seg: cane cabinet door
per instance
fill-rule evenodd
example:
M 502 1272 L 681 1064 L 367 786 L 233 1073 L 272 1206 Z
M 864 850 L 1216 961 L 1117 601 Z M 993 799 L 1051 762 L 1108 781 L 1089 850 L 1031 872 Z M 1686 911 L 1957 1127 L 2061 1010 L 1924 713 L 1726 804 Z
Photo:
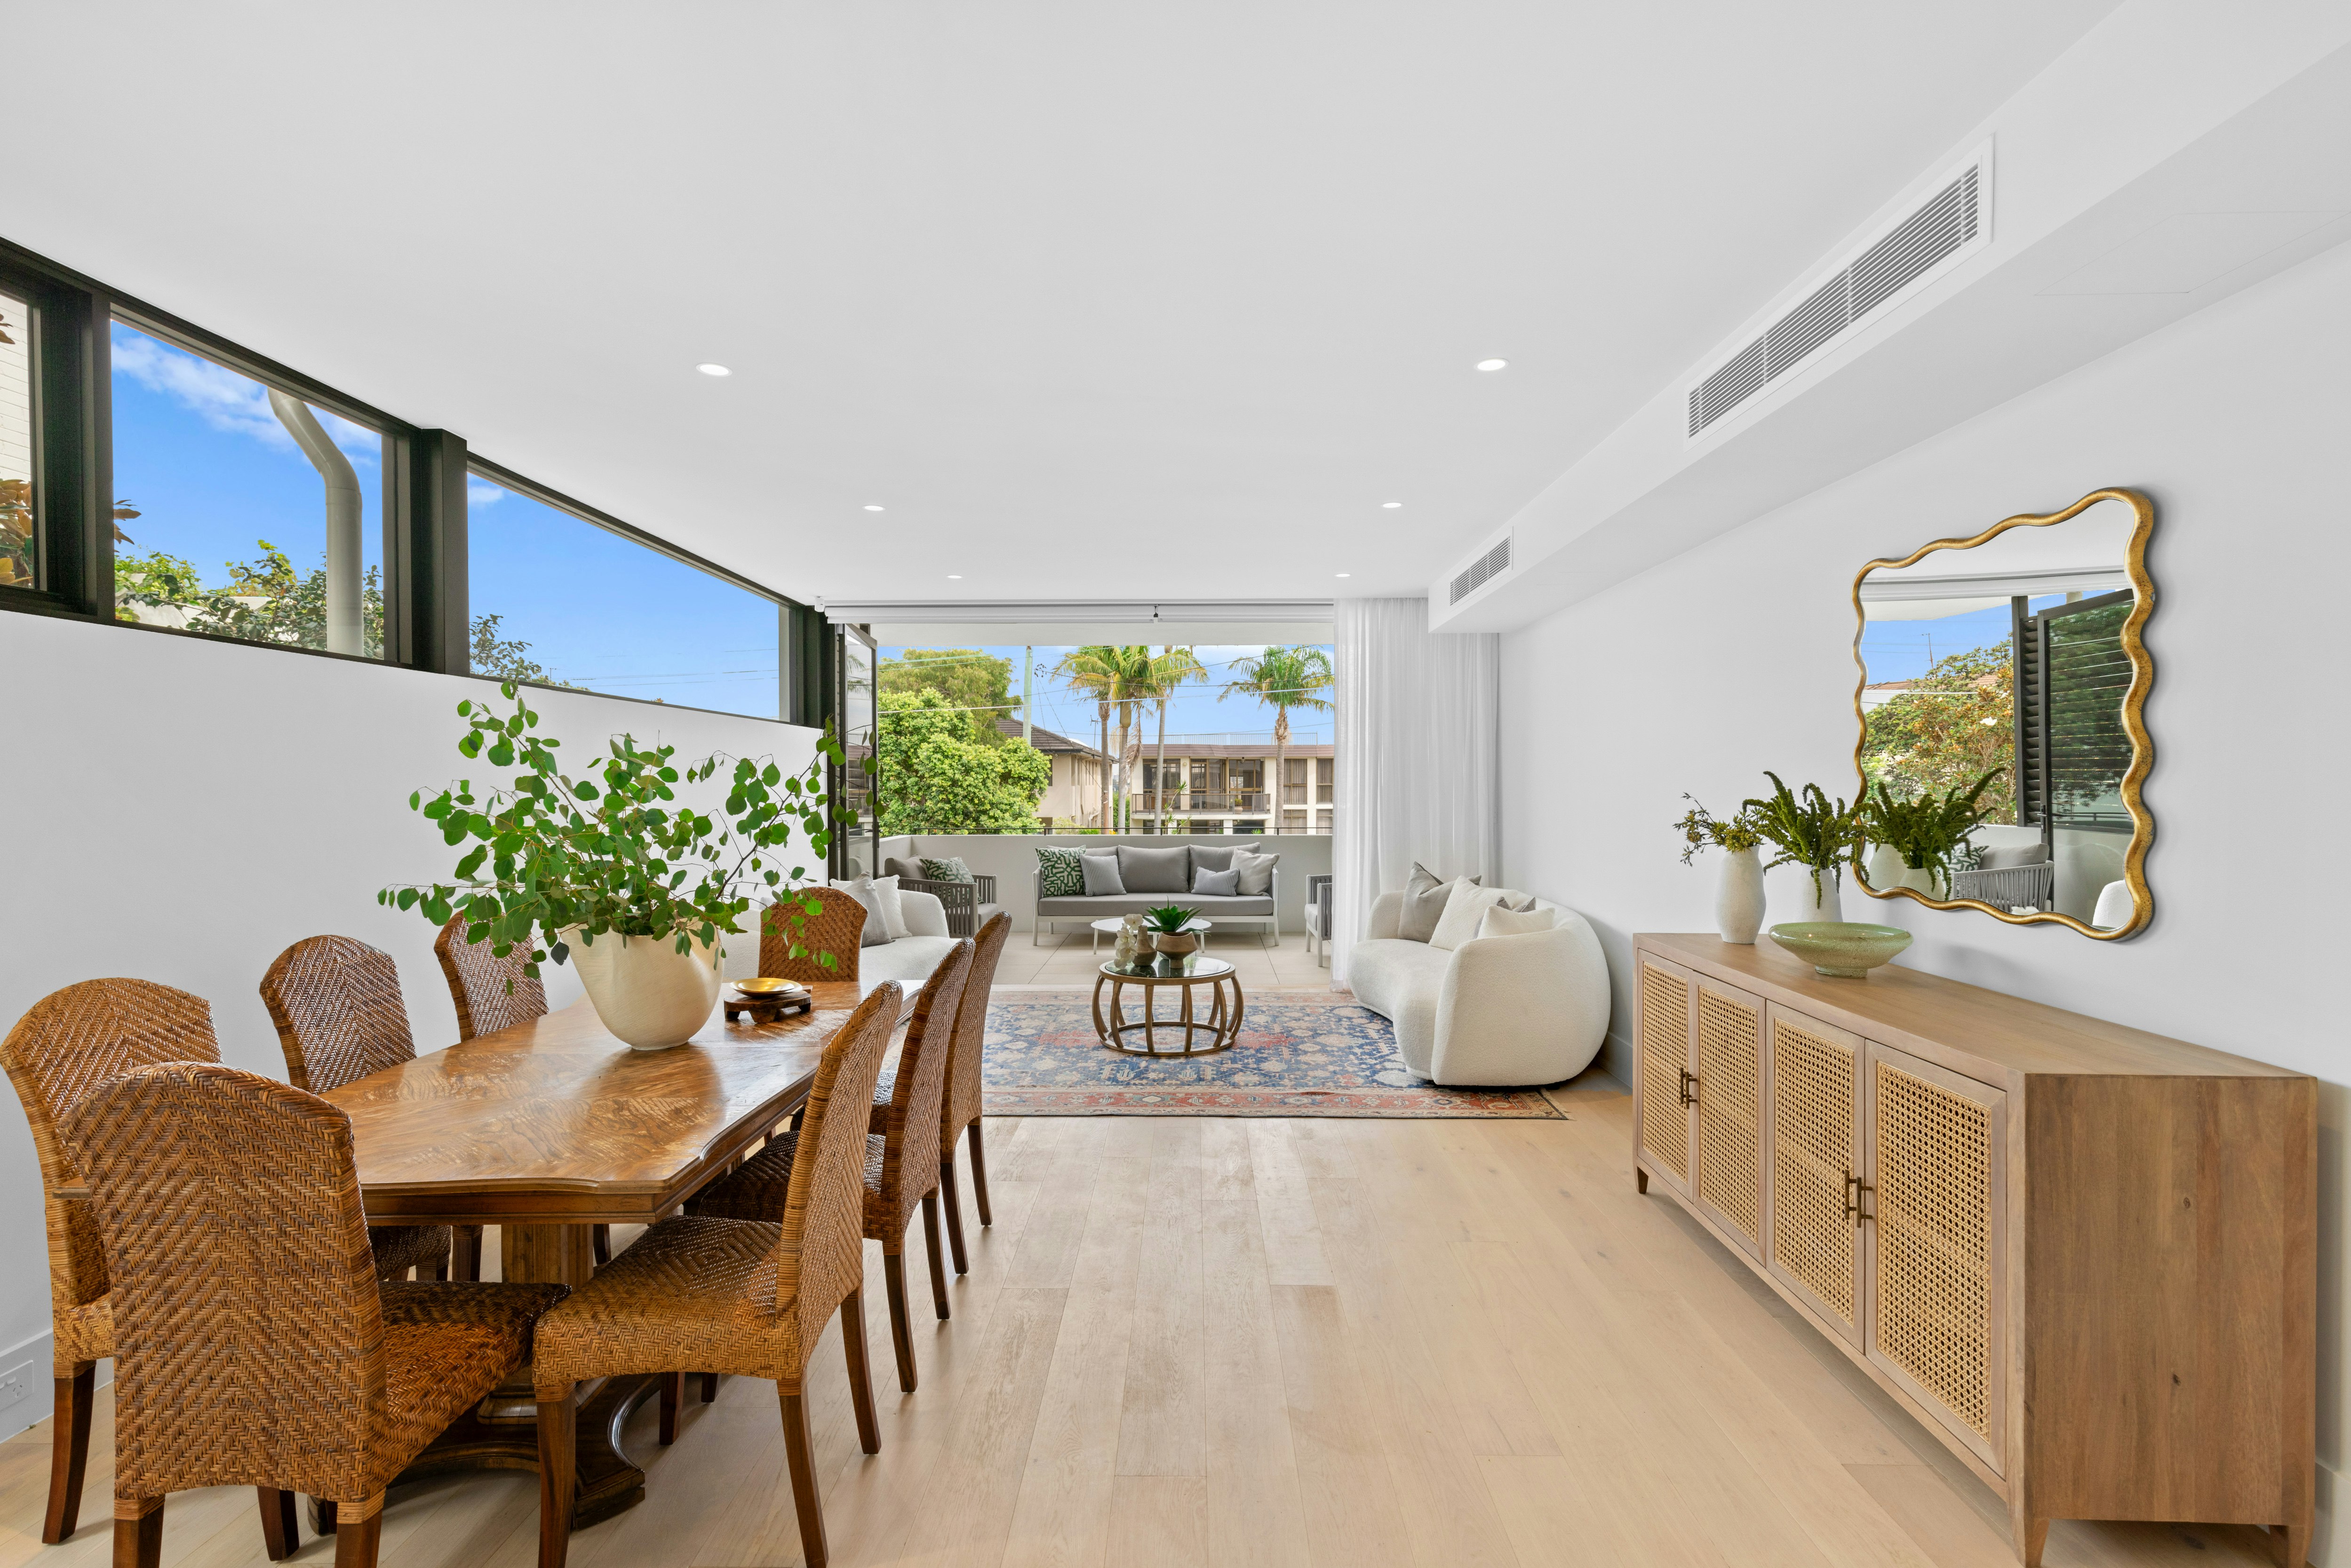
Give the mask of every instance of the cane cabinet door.
M 1864 1288 L 1860 1191 L 1865 1178 L 1863 1074 L 1865 1046 L 1859 1036 L 1774 1004 L 1768 1008 L 1767 1079 L 1770 1111 L 1769 1268 L 1811 1303 L 1829 1325 L 1858 1345 L 1862 1339 Z
M 1869 1208 L 1871 1297 L 1865 1353 L 1991 1467 L 2003 1474 L 2003 1387 L 2007 1126 L 2004 1092 L 1873 1041 L 1868 1047 L 1870 1153 Z
M 1694 1023 L 1696 1123 L 1694 1194 L 1706 1212 L 1758 1258 L 1761 1257 L 1764 1204 L 1763 1027 L 1765 1008 L 1760 998 L 1706 977 L 1696 983 Z
M 1687 1194 L 1690 1190 L 1693 1107 L 1692 1035 L 1696 983 L 1691 971 L 1639 952 L 1636 1092 L 1640 1151 L 1650 1170 Z

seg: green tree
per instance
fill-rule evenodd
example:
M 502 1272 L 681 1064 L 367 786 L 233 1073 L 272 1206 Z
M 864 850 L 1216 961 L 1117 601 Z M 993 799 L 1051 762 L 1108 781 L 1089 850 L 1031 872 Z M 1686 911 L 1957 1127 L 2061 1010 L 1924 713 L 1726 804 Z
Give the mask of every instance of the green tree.
M 1106 832 L 1114 826 L 1113 757 L 1123 762 L 1127 733 L 1134 722 L 1136 703 L 1148 699 L 1153 660 L 1148 645 L 1081 645 L 1063 656 L 1053 671 L 1071 687 L 1096 699 L 1101 734 L 1101 808 L 1098 824 Z M 1118 744 L 1114 753 L 1111 745 L 1111 723 L 1114 712 L 1118 722 Z
M 1286 781 L 1286 751 L 1291 736 L 1289 715 L 1291 710 L 1329 712 L 1334 704 L 1322 694 L 1331 689 L 1334 676 L 1330 655 L 1324 649 L 1311 645 L 1265 648 L 1261 654 L 1235 661 L 1218 701 L 1234 696 L 1247 696 L 1275 709 L 1275 778 L 1270 783 L 1277 829 L 1280 823 L 1280 806 Z
M 1022 833 L 1036 830 L 1036 807 L 1050 781 L 1050 760 L 1029 745 L 1009 737 L 992 747 L 971 739 L 966 718 L 941 693 L 928 688 L 912 692 L 885 692 L 878 697 L 879 831 L 883 836 L 919 833 Z
M 1976 800 L 1991 823 L 2015 823 L 2013 666 L 2005 644 L 1970 650 L 1940 658 L 1904 691 L 1866 711 L 1860 766 L 1868 783 L 1886 785 L 1896 798 L 1967 789 L 1991 768 L 2002 770 Z
M 1155 832 L 1164 834 L 1168 831 L 1165 802 L 1166 775 L 1165 741 L 1167 708 L 1175 691 L 1188 681 L 1207 679 L 1190 647 L 1163 646 L 1160 655 L 1152 664 L 1146 678 L 1147 695 L 1155 705 L 1157 722 L 1157 756 L 1152 800 Z
M 1019 703 L 1008 694 L 1012 661 L 990 656 L 977 649 L 908 649 L 900 659 L 885 660 L 880 666 L 878 689 L 882 694 L 912 693 L 925 689 L 938 692 L 951 707 L 966 709 L 973 741 L 984 746 L 998 746 L 1008 738 L 997 727 L 998 719 L 1019 713 Z

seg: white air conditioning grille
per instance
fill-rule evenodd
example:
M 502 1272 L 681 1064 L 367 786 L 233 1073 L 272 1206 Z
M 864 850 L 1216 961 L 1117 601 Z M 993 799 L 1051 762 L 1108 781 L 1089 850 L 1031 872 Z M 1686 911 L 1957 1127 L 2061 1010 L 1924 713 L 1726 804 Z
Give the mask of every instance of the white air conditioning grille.
M 1804 299 L 1690 389 L 1687 397 L 1687 433 L 1692 438 L 1752 397 L 1853 324 L 1954 256 L 1982 231 L 1985 164 L 1980 157 L 1959 172 L 1941 191 L 1808 294 Z
M 1510 565 L 1510 537 L 1506 535 L 1499 542 L 1451 580 L 1449 603 L 1457 604 Z

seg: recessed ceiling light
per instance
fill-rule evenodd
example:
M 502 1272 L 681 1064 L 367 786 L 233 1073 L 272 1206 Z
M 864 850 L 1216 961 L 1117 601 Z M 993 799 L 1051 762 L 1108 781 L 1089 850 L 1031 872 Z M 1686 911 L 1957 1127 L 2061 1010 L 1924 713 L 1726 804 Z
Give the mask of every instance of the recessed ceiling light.
M 1489 358 L 1477 362 L 1476 369 L 1481 371 L 1488 372 L 1499 371 L 1506 368 L 1509 362 L 1506 359 Z
M 1341 572 L 1334 574 L 1340 578 L 1350 578 L 1352 574 L 1347 572 Z
M 714 377 L 726 377 L 731 375 L 731 370 L 726 366 L 712 363 L 702 363 L 695 367 L 701 373 Z
M 946 574 L 949 580 L 961 580 L 961 574 Z
M 868 504 L 862 508 L 867 511 L 878 513 L 884 510 L 883 506 Z
M 1396 509 L 1402 507 L 1403 503 L 1399 501 L 1389 501 L 1382 504 L 1383 509 Z

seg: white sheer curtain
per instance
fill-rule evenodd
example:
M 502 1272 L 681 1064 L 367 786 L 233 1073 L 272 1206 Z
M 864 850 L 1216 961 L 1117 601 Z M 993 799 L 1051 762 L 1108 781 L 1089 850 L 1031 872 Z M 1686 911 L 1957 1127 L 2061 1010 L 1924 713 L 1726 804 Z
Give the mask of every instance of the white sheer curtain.
M 1491 633 L 1430 634 L 1422 599 L 1339 600 L 1335 607 L 1337 803 L 1334 828 L 1332 983 L 1345 985 L 1349 949 L 1364 931 L 1372 901 L 1380 892 L 1402 890 L 1416 860 L 1442 875 L 1499 875 L 1500 845 L 1498 779 L 1499 635 Z

